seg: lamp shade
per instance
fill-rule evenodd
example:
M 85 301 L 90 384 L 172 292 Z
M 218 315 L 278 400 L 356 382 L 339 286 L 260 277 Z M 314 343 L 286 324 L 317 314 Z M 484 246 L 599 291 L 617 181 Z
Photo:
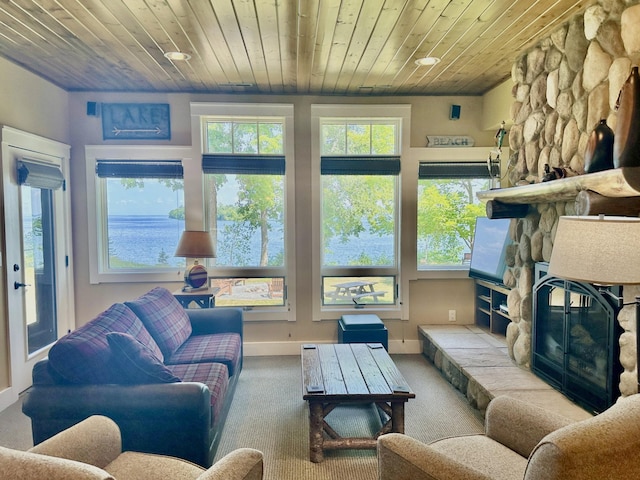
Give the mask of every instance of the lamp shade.
M 548 274 L 567 279 L 604 285 L 640 284 L 640 218 L 628 217 L 607 217 L 602 216 L 566 216 L 560 217 L 549 264 Z
M 209 232 L 205 231 L 201 231 L 185 230 L 182 234 L 175 253 L 175 257 L 203 258 L 215 258 L 216 256 L 211 236 Z

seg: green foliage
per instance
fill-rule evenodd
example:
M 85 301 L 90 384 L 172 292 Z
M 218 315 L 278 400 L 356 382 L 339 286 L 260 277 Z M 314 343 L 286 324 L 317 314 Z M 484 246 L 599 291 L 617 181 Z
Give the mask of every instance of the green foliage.
M 445 179 L 443 180 L 423 180 L 419 181 L 418 208 L 418 217 L 417 221 L 420 262 L 431 265 L 461 264 L 464 249 L 470 249 L 473 237 L 476 217 L 485 215 L 484 205 L 477 201 L 475 194 L 478 190 L 488 189 L 488 181 L 469 179 Z
M 168 262 L 169 257 L 167 253 L 162 248 L 158 256 L 158 263 L 162 265 L 166 265 L 170 262 Z
M 367 230 L 380 236 L 393 234 L 395 223 L 395 177 L 385 176 L 353 175 L 325 175 L 322 180 L 323 184 L 323 232 L 325 244 L 331 238 L 338 237 L 342 243 L 347 243 L 349 236 L 357 236 Z
M 178 220 L 185 220 L 185 210 L 184 206 L 182 206 L 175 209 L 170 210 L 169 214 L 169 218 L 175 219 Z

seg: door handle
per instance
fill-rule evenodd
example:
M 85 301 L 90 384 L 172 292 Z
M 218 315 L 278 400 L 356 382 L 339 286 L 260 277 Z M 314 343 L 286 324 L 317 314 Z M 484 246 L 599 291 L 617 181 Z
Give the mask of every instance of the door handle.
M 30 284 L 26 284 L 22 283 L 16 281 L 15 283 L 14 281 L 14 289 L 16 290 L 22 287 L 30 286 Z

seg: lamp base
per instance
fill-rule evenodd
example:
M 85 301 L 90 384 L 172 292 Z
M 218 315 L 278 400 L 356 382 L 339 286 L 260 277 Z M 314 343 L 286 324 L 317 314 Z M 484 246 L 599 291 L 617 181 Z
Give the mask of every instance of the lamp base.
M 184 276 L 185 287 L 196 288 L 206 287 L 208 276 L 206 268 L 196 262 L 194 264 L 186 268 Z

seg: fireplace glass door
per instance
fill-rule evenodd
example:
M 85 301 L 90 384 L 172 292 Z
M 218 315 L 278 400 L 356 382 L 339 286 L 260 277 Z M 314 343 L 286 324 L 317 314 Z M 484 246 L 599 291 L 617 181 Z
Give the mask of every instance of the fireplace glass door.
M 609 294 L 590 285 L 551 277 L 543 277 L 534 288 L 533 359 L 532 369 L 539 376 L 571 398 L 594 412 L 599 412 L 610 406 L 618 395 L 619 369 L 619 351 L 618 340 L 620 333 L 616 318 L 617 310 L 606 298 Z M 622 294 L 618 286 L 614 294 Z

